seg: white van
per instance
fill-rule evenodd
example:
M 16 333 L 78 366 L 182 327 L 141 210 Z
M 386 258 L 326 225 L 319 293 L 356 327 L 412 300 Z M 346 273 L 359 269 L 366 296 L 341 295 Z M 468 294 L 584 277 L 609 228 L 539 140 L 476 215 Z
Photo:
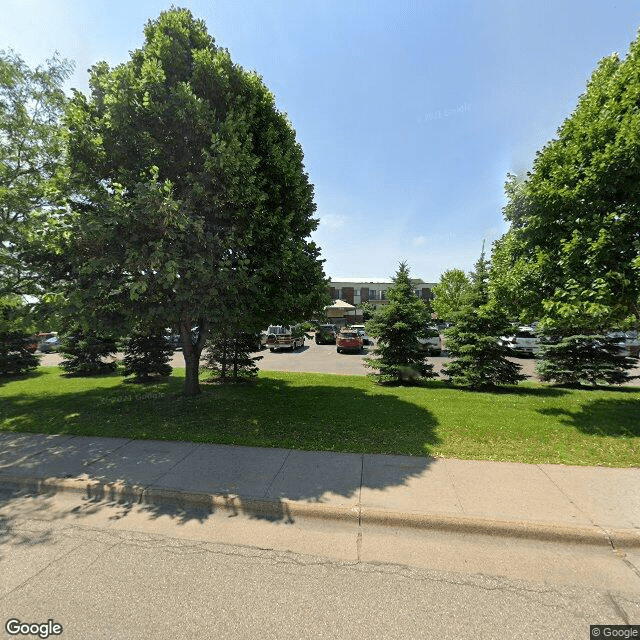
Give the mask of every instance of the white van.
M 501 336 L 498 343 L 507 347 L 515 353 L 524 354 L 534 356 L 540 352 L 540 346 L 538 338 L 535 334 L 534 329 L 530 326 L 519 326 L 514 334 L 509 336 Z
M 267 330 L 266 346 L 273 352 L 277 350 L 286 349 L 294 350 L 300 347 L 304 346 L 305 336 L 304 330 L 298 325 L 294 326 L 270 325 Z

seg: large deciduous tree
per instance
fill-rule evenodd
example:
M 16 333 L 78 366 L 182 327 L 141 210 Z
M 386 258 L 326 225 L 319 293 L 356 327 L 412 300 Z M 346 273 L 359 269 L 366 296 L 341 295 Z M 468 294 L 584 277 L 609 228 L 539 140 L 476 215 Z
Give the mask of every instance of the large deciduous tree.
M 640 113 L 640 41 L 636 38 L 624 60 L 613 54 L 599 63 L 575 109 L 558 130 L 558 135 L 537 154 L 532 170 L 523 180 L 510 175 L 506 187 L 508 202 L 504 212 L 512 227 L 493 249 L 494 285 L 511 309 L 525 309 L 524 317 L 543 317 L 543 325 L 553 330 L 570 322 L 577 333 L 589 335 L 619 324 L 638 324 L 640 317 Z
M 71 284 L 71 303 L 85 316 L 92 315 L 96 322 L 126 325 L 139 317 L 149 326 L 180 328 L 186 367 L 185 395 L 197 395 L 199 360 L 208 329 L 242 317 L 267 323 L 294 321 L 323 307 L 327 289 L 317 246 L 306 239 L 315 228 L 313 188 L 304 169 L 303 154 L 289 120 L 276 108 L 274 98 L 257 75 L 232 62 L 227 50 L 217 47 L 202 22 L 185 9 L 170 9 L 146 24 L 144 47 L 132 52 L 128 61 L 112 69 L 104 61 L 91 68 L 89 97 L 76 92 L 68 109 L 69 156 L 73 185 L 71 230 L 64 244 L 68 262 L 57 266 Z
M 413 285 L 409 277 L 409 270 L 406 262 L 401 262 L 394 278 L 394 285 L 387 290 L 388 303 L 379 308 L 372 319 L 365 324 L 370 335 L 379 339 L 373 353 L 376 357 L 364 358 L 367 367 L 379 370 L 374 376 L 380 381 L 409 382 L 422 378 L 430 378 L 435 376 L 432 364 L 427 362 L 427 354 L 417 339 L 429 337 L 428 323 L 430 319 L 430 310 L 423 300 L 416 296 Z
M 433 288 L 434 298 L 432 302 L 432 306 L 437 315 L 439 320 L 448 321 L 452 321 L 463 305 L 465 296 L 468 292 L 470 287 L 470 281 L 465 272 L 459 269 L 453 269 L 445 271 L 442 275 L 439 282 Z
M 33 244 L 42 241 L 43 231 L 64 204 L 63 131 L 60 122 L 66 99 L 62 86 L 72 71 L 71 63 L 56 56 L 34 69 L 30 68 L 16 52 L 0 50 L 0 298 L 15 295 L 36 295 L 41 293 L 41 274 L 34 272 L 25 256 Z

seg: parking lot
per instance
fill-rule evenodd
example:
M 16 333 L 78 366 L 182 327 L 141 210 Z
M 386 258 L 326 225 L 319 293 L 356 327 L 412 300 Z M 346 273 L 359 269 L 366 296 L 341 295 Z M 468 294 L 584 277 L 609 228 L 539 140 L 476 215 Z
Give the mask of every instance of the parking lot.
M 286 350 L 271 352 L 265 348 L 254 354 L 263 356 L 258 365 L 261 370 L 276 371 L 319 373 L 327 373 L 347 375 L 364 375 L 374 371 L 364 366 L 363 358 L 368 355 L 373 348 L 365 346 L 361 353 L 336 353 L 336 346 L 327 344 L 319 345 L 312 340 L 306 339 L 305 346 L 294 351 Z M 540 381 L 535 372 L 536 359 L 528 357 L 511 359 L 521 365 L 521 371 L 529 380 Z M 59 354 L 40 354 L 41 366 L 56 366 L 63 360 Z M 450 359 L 444 355 L 427 359 L 434 365 L 434 371 L 440 373 L 443 366 Z M 169 363 L 174 367 L 184 367 L 184 359 L 181 351 L 176 351 Z M 632 375 L 640 376 L 640 365 L 631 371 Z M 640 378 L 627 383 L 633 386 L 640 386 Z M 122 360 L 123 354 L 118 352 L 115 359 Z
M 345 375 L 364 375 L 373 371 L 365 367 L 363 357 L 369 354 L 372 347 L 365 347 L 361 353 L 337 353 L 335 345 L 318 345 L 312 340 L 306 340 L 304 347 L 294 351 L 287 350 L 271 352 L 267 349 L 263 349 L 253 355 L 261 355 L 262 359 L 257 363 L 261 370 L 277 371 L 342 374 Z M 531 358 L 517 358 L 513 360 L 521 365 L 523 373 L 531 380 L 539 380 L 535 374 L 535 360 Z M 41 366 L 54 366 L 59 364 L 63 358 L 57 354 L 42 354 L 41 359 Z M 434 363 L 434 371 L 439 372 L 444 364 L 450 360 L 445 356 L 429 358 L 429 362 Z M 184 359 L 181 351 L 176 351 L 169 363 L 174 367 L 184 367 Z M 117 353 L 116 359 L 121 360 L 123 353 Z M 634 380 L 631 384 L 640 386 L 640 381 Z M 640 376 L 640 367 L 633 372 Z
M 374 348 L 365 346 L 362 353 L 337 353 L 335 345 L 318 345 L 311 341 L 306 341 L 304 348 L 294 352 L 288 351 L 280 351 L 272 353 L 267 349 L 263 349 L 261 353 L 264 357 L 259 363 L 260 369 L 269 370 L 311 372 L 356 375 L 363 375 L 374 371 L 364 366 L 363 358 Z M 529 379 L 538 380 L 535 374 L 535 360 L 531 358 L 517 358 L 513 360 L 522 365 L 522 371 Z M 444 364 L 450 360 L 446 355 L 427 359 L 434 365 L 434 371 L 440 372 Z M 182 366 L 177 359 L 175 366 Z M 182 359 L 181 355 L 178 351 L 177 356 Z

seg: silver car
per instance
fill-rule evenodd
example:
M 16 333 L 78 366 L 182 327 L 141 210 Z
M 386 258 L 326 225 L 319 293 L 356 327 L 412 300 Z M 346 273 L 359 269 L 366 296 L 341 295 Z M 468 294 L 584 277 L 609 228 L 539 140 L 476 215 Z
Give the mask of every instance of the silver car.
M 533 356 L 537 355 L 540 351 L 540 346 L 538 338 L 535 334 L 534 329 L 530 326 L 520 326 L 514 334 L 509 336 L 501 336 L 499 340 L 500 344 L 509 348 L 516 354 L 521 354 Z

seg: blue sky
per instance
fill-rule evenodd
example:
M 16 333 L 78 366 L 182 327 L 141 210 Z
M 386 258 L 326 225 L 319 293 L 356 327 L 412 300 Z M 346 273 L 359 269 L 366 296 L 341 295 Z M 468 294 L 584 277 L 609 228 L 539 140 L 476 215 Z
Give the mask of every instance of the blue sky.
M 392 277 L 400 260 L 408 260 L 412 275 L 433 282 L 448 268 L 471 269 L 485 240 L 488 245 L 507 229 L 502 216 L 505 174 L 527 171 L 534 157 L 572 111 L 599 59 L 616 51 L 624 56 L 640 25 L 640 4 L 636 1 L 489 0 L 482 2 L 439 0 L 381 2 L 376 0 L 176 0 L 204 20 L 218 45 L 228 48 L 235 61 L 259 73 L 275 95 L 278 107 L 289 115 L 305 154 L 305 164 L 315 188 L 320 225 L 313 237 L 322 248 L 327 276 L 335 277 Z M 129 51 L 143 45 L 143 24 L 172 4 L 154 0 L 47 0 L 1 0 L 0 49 L 13 48 L 34 66 L 56 50 L 77 64 L 70 86 L 87 91 L 88 67 L 102 59 L 114 65 L 127 59 Z

